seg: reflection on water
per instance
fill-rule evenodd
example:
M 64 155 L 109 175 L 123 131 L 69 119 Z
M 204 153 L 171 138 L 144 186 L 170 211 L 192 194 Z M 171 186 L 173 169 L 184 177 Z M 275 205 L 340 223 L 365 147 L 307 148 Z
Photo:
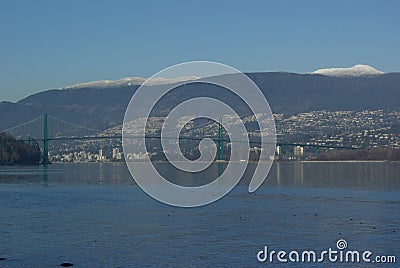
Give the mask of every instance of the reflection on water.
M 285 187 L 283 186 L 338 188 L 381 190 L 400 190 L 400 162 L 394 162 L 303 162 L 275 162 L 263 186 Z M 50 183 L 77 184 L 81 183 L 92 184 L 135 184 L 124 163 L 81 163 L 79 164 L 58 164 L 39 166 L 0 166 L 0 183 Z M 217 178 L 220 163 L 211 165 L 205 172 L 198 174 L 186 173 L 178 170 L 165 163 L 156 163 L 156 167 L 159 172 L 173 182 L 185 186 L 194 186 L 208 183 Z M 240 184 L 248 184 L 254 171 L 256 164 L 250 163 Z
M 396 162 L 387 163 L 385 162 L 293 162 L 278 162 L 274 164 L 269 175 L 268 185 L 281 186 L 323 187 L 334 188 L 366 189 L 375 190 L 396 190 L 400 189 L 400 163 Z
M 42 173 L 43 171 L 42 177 L 43 175 L 43 179 L 42 181 L 44 185 L 47 185 L 48 181 L 48 175 L 49 173 L 48 168 L 48 164 L 45 164 L 41 167 L 43 167 Z
M 255 254 L 266 245 L 275 250 L 324 250 L 330 247 L 335 248 L 337 239 L 346 239 L 351 249 L 370 250 L 377 254 L 396 255 L 399 260 L 400 230 L 400 163 L 368 162 L 277 162 L 272 166 L 271 171 L 262 187 L 253 194 L 247 192 L 248 183 L 255 165 L 251 164 L 239 186 L 221 200 L 203 207 L 189 209 L 177 208 L 162 204 L 149 197 L 135 185 L 124 163 L 55 164 L 46 166 L 0 166 L 0 258 L 7 258 L 0 262 L 0 267 L 56 267 L 64 261 L 72 262 L 78 267 L 259 267 Z M 159 170 L 169 175 L 170 179 L 182 183 L 189 178 L 192 183 L 203 183 L 218 175 L 218 166 L 214 165 L 200 177 L 186 177 L 162 164 L 157 164 Z M 346 267 L 365 267 L 363 263 L 351 263 Z M 329 267 L 331 263 L 318 263 L 318 267 L 322 266 Z M 284 267 L 293 267 L 288 262 Z

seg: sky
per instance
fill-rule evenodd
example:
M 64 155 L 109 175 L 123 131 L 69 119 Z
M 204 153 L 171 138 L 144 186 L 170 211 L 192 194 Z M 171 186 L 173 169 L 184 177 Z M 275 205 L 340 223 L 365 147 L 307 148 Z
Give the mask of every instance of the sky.
M 148 77 L 169 66 L 187 61 L 202 60 L 221 62 L 245 72 L 285 71 L 303 73 L 330 67 L 349 67 L 356 64 L 367 64 L 385 72 L 400 72 L 400 15 L 400 1 L 337 0 L 333 1 L 206 1 L 173 1 L 103 1 L 99 0 L 41 1 L 2 0 L 0 6 L 0 101 L 17 101 L 29 95 L 49 89 L 85 82 L 108 79 L 114 80 L 126 77 Z

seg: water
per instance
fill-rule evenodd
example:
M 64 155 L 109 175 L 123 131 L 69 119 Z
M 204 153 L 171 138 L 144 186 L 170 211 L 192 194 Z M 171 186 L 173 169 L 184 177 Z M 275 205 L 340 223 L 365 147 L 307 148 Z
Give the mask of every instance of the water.
M 0 166 L 0 258 L 7 258 L 0 262 L 0 267 L 57 267 L 63 262 L 71 262 L 77 267 L 265 267 L 271 264 L 257 262 L 257 254 L 265 246 L 272 250 L 310 250 L 321 251 L 330 248 L 336 249 L 336 241 L 343 238 L 348 242 L 348 249 L 364 251 L 369 250 L 378 255 L 395 255 L 399 263 L 400 227 L 400 163 L 360 162 L 313 163 L 308 162 L 286 163 L 282 162 L 274 164 L 266 182 L 255 194 L 247 193 L 248 182 L 246 178 L 229 194 L 221 200 L 203 207 L 187 209 L 168 206 L 151 199 L 133 182 L 124 163 L 84 164 L 53 164 L 48 167 Z M 365 267 L 366 263 L 350 263 L 348 267 Z M 280 266 L 289 267 L 297 265 L 289 262 Z M 302 266 L 320 266 L 320 264 L 296 264 Z M 382 267 L 397 267 L 393 264 L 381 264 Z M 169 169 L 159 164 L 165 174 Z M 324 266 L 331 267 L 332 263 L 325 261 Z M 171 169 L 170 175 L 173 180 L 175 172 Z

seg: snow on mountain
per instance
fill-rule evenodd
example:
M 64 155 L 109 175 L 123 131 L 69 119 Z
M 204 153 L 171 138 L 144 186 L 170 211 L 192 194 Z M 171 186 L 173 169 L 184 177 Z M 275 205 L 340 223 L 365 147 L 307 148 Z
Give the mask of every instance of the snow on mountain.
M 129 77 L 116 80 L 102 80 L 96 81 L 77 84 L 72 85 L 62 88 L 63 89 L 91 88 L 107 88 L 127 86 L 131 86 L 140 85 L 144 83 L 148 79 L 139 77 Z M 181 77 L 172 79 L 166 78 L 153 78 L 148 81 L 146 85 L 153 85 L 171 84 L 180 82 L 184 82 L 199 79 L 199 77 L 189 76 L 191 77 Z
M 348 68 L 334 68 L 320 69 L 310 73 L 313 74 L 319 74 L 328 76 L 341 77 L 347 77 L 345 76 L 354 77 L 366 76 L 375 75 L 379 75 L 384 74 L 384 73 L 370 66 L 366 65 L 359 64 Z
M 366 65 L 359 64 L 348 68 L 335 68 L 319 69 L 309 74 L 319 74 L 328 76 L 341 77 L 357 77 L 375 75 L 380 75 L 384 73 L 370 66 Z M 64 87 L 61 89 L 93 88 L 108 88 L 128 86 L 138 86 L 143 84 L 148 79 L 140 77 L 129 77 L 116 80 L 103 80 L 76 84 Z M 152 85 L 173 84 L 179 82 L 191 81 L 199 79 L 201 77 L 188 76 L 190 77 L 181 77 L 172 79 L 166 78 L 154 78 L 150 79 L 147 83 L 148 85 Z

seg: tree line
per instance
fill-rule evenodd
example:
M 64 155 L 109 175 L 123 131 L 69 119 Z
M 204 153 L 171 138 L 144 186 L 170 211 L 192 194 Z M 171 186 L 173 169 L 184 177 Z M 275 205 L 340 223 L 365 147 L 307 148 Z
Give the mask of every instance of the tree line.
M 11 136 L 5 133 L 0 133 L 0 164 L 36 164 L 40 163 L 41 159 L 41 151 L 39 146 L 37 142 L 33 140 L 28 142 L 18 140 Z

